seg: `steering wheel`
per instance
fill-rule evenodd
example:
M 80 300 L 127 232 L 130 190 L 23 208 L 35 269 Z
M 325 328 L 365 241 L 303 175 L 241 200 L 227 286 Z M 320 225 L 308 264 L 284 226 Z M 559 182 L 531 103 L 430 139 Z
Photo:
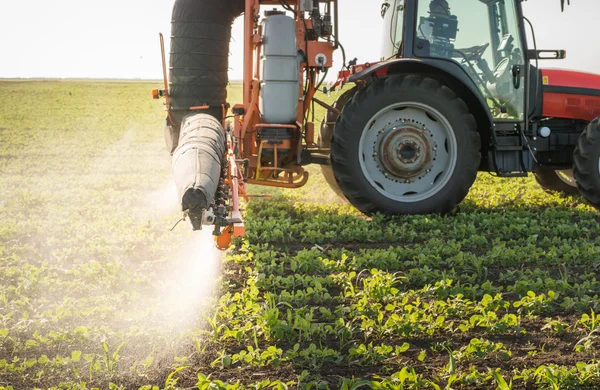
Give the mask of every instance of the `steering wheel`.
M 475 77 L 477 73 L 475 69 L 475 65 L 481 65 L 480 62 L 484 53 L 490 45 L 490 43 L 486 43 L 479 46 L 474 46 L 469 48 L 459 49 L 454 49 L 453 56 L 455 58 L 460 58 L 460 65 L 470 74 Z M 487 71 L 483 69 L 485 76 L 489 78 L 492 76 L 491 71 L 488 67 Z M 483 86 L 485 83 L 483 80 L 479 80 Z M 481 77 L 477 76 L 476 78 L 478 79 Z
M 475 64 L 479 65 L 479 62 L 487 49 L 490 45 L 490 43 L 486 43 L 480 46 L 474 46 L 469 48 L 459 49 L 454 49 L 453 57 L 457 57 L 461 59 L 460 63 L 465 69 L 469 73 L 475 73 Z
M 487 49 L 490 45 L 490 43 L 486 43 L 480 46 L 474 46 L 469 48 L 459 49 L 454 50 L 459 53 L 462 58 L 463 62 L 467 62 L 478 61 L 483 55 Z

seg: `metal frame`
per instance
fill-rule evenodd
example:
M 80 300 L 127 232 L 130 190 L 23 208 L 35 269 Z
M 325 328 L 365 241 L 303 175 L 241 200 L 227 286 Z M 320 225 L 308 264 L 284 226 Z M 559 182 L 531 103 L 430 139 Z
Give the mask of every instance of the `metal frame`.
M 320 0 L 323 3 L 333 7 L 335 41 L 332 35 L 319 41 L 318 45 L 309 44 L 316 42 L 307 40 L 307 29 L 312 28 L 312 20 L 300 12 L 302 0 L 287 1 L 293 10 L 296 27 L 298 49 L 304 51 L 307 59 L 300 64 L 300 75 L 307 75 L 305 83 L 304 78 L 299 79 L 301 93 L 298 99 L 302 102 L 298 107 L 296 121 L 293 125 L 285 124 L 277 125 L 261 123 L 258 107 L 261 74 L 259 65 L 262 42 L 262 32 L 259 23 L 261 6 L 280 5 L 279 0 L 246 0 L 244 19 L 244 103 L 234 106 L 234 113 L 241 112 L 235 123 L 235 137 L 239 142 L 239 157 L 249 160 L 247 176 L 249 183 L 290 188 L 298 188 L 307 183 L 308 175 L 299 163 L 304 151 L 313 146 L 309 135 L 314 126 L 305 120 L 314 102 L 320 103 L 313 99 L 316 92 L 318 74 L 321 69 L 311 66 L 311 50 L 327 50 L 328 58 L 332 57 L 333 51 L 338 47 L 337 38 L 338 28 L 337 17 L 338 9 L 337 0 Z M 257 138 L 257 129 L 266 127 L 277 128 L 288 128 L 292 130 L 293 138 L 290 146 L 293 151 L 293 160 L 285 161 L 276 161 L 274 166 L 264 167 L 260 164 L 264 143 Z

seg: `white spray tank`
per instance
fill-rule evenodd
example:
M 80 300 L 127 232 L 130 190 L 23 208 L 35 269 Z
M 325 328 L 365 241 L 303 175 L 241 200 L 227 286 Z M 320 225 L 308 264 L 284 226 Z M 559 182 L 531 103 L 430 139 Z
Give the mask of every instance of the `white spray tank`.
M 269 124 L 291 124 L 296 121 L 298 109 L 300 92 L 300 78 L 299 59 L 297 45 L 295 20 L 288 16 L 278 13 L 269 15 L 262 23 L 263 31 L 263 45 L 262 49 L 259 109 L 262 115 L 263 122 Z

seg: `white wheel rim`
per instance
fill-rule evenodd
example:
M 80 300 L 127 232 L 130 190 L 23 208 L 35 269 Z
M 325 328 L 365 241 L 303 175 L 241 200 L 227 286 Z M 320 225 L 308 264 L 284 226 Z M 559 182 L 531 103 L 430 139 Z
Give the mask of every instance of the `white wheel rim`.
M 428 105 L 417 102 L 403 102 L 390 105 L 377 112 L 368 122 L 363 130 L 359 144 L 359 160 L 362 172 L 372 187 L 387 198 L 396 201 L 407 203 L 414 203 L 430 198 L 444 188 L 451 178 L 457 165 L 458 145 L 454 131 L 450 123 L 439 111 Z

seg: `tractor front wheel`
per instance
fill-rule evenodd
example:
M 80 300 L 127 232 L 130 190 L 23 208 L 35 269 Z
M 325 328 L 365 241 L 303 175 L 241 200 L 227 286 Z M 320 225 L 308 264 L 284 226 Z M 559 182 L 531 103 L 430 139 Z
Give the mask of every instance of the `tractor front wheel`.
M 596 208 L 600 208 L 600 116 L 590 123 L 580 136 L 574 154 L 574 175 L 581 195 Z
M 464 102 L 450 89 L 434 79 L 412 75 L 408 76 L 394 76 L 376 81 L 357 93 L 344 108 L 335 126 L 331 148 L 331 161 L 336 180 L 347 199 L 357 208 L 368 215 L 379 212 L 389 214 L 414 214 L 447 213 L 463 200 L 475 180 L 480 162 L 480 140 L 475 119 Z
M 579 191 L 577 187 L 577 182 L 574 177 L 573 170 L 556 170 L 549 168 L 541 167 L 537 167 L 534 176 L 538 184 L 546 191 L 552 191 L 559 192 L 570 195 L 578 195 Z

